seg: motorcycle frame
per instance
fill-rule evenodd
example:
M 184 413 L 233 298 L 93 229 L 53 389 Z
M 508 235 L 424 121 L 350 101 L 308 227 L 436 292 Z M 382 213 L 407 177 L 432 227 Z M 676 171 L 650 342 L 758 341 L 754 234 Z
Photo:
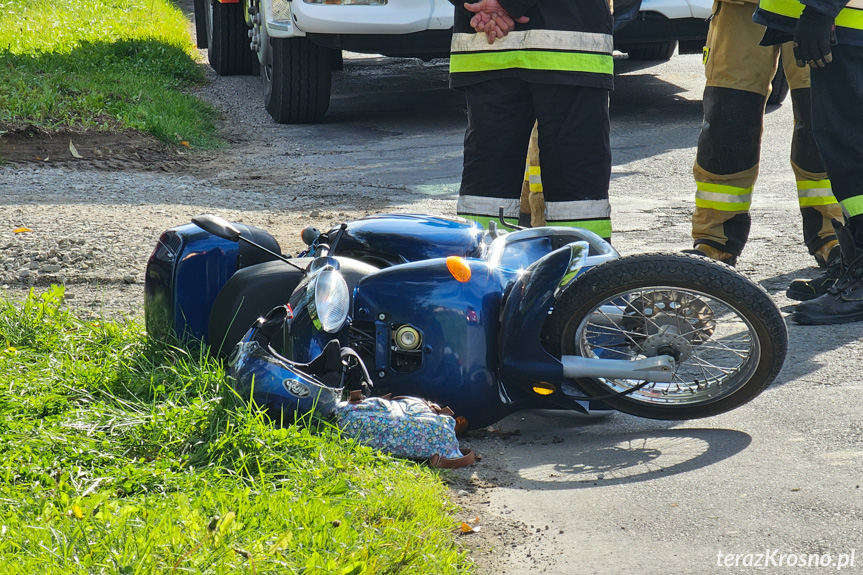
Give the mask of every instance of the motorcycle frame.
M 420 396 L 450 407 L 469 429 L 488 425 L 515 411 L 530 408 L 562 408 L 585 412 L 584 405 L 563 392 L 563 385 L 581 377 L 626 377 L 664 381 L 671 369 L 670 357 L 634 361 L 567 356 L 560 358 L 550 355 L 541 344 L 543 327 L 556 298 L 587 269 L 619 255 L 609 244 L 590 232 L 579 230 L 582 240 L 565 244 L 524 269 L 510 265 L 524 249 L 529 252 L 536 243 L 553 244 L 554 238 L 572 238 L 572 228 L 536 228 L 503 235 L 492 242 L 488 259 L 464 258 L 471 272 L 469 281 L 459 282 L 449 271 L 445 257 L 388 267 L 361 279 L 354 290 L 349 324 L 337 334 L 326 334 L 316 328 L 308 313 L 307 295 L 304 281 L 290 298 L 294 316 L 288 328 L 286 353 L 296 361 L 309 362 L 333 337 L 359 350 L 375 380 L 375 393 Z M 415 350 L 399 349 L 392 334 L 405 326 L 418 331 L 423 342 Z

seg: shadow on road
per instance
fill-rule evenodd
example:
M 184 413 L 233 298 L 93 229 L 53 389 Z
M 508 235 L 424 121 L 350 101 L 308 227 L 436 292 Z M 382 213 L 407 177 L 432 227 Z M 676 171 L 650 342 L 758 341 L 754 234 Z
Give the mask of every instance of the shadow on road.
M 517 431 L 490 432 L 479 440 L 479 450 L 505 448 L 506 458 L 502 464 L 514 479 L 517 487 L 528 489 L 549 490 L 587 488 L 635 483 L 697 470 L 737 455 L 749 446 L 752 439 L 748 434 L 737 430 L 717 428 L 688 428 L 656 429 L 656 422 L 647 422 L 653 429 L 638 429 L 644 421 L 616 415 L 593 426 L 587 422 L 574 426 L 561 425 L 562 415 L 536 411 L 502 421 L 502 429 L 517 427 Z M 633 426 L 633 429 L 607 429 L 611 427 Z

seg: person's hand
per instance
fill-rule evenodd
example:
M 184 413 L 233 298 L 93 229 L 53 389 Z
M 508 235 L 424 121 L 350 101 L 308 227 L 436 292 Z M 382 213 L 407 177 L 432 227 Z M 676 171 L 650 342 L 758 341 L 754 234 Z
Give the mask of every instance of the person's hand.
M 834 19 L 829 16 L 806 5 L 797 23 L 794 38 L 793 51 L 798 67 L 804 67 L 808 64 L 812 68 L 822 68 L 832 62 L 831 39 L 834 27 Z
M 515 28 L 515 23 L 525 23 L 529 21 L 529 18 L 524 16 L 515 19 L 511 16 L 502 8 L 497 0 L 482 0 L 479 2 L 471 4 L 467 3 L 464 5 L 467 10 L 474 13 L 470 23 L 473 28 L 478 32 L 485 33 L 489 44 L 493 44 L 496 39 L 504 37 Z

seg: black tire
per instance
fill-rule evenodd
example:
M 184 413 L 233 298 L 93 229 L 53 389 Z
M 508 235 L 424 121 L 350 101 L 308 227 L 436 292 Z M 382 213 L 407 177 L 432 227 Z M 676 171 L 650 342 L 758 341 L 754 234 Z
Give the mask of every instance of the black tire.
M 254 75 L 257 69 L 257 55 L 250 49 L 249 29 L 246 24 L 244 2 L 230 3 L 222 3 L 217 0 L 203 0 L 206 24 L 208 59 L 212 68 L 219 76 L 242 75 Z
M 200 49 L 208 49 L 208 38 L 207 15 L 206 16 L 207 5 L 206 0 L 193 0 L 194 15 L 195 19 L 196 45 Z
M 601 401 L 613 408 L 629 414 L 653 419 L 678 420 L 713 416 L 738 407 L 760 394 L 780 372 L 787 350 L 787 327 L 773 299 L 758 285 L 728 267 L 701 256 L 682 254 L 643 254 L 612 260 L 589 270 L 563 292 L 556 302 L 544 334 L 545 343 L 551 353 L 624 359 L 664 355 L 674 355 L 676 381 L 670 384 L 650 384 L 625 396 Z M 591 379 L 575 381 L 587 395 L 599 397 L 630 389 L 639 383 L 633 380 Z
M 271 38 L 269 56 L 262 67 L 261 72 L 266 110 L 278 124 L 309 123 L 319 122 L 325 115 L 329 107 L 331 87 L 331 73 L 335 59 L 334 50 L 320 47 L 311 42 L 306 38 Z
M 782 60 L 780 55 L 778 68 L 771 83 L 772 88 L 767 100 L 767 104 L 773 106 L 779 105 L 784 101 L 788 94 L 790 88 L 784 70 Z
M 677 46 L 677 41 L 672 40 L 667 42 L 625 45 L 618 47 L 619 51 L 627 53 L 630 60 L 646 61 L 651 60 L 669 60 L 673 55 Z
M 687 40 L 678 42 L 678 54 L 703 54 L 704 48 L 706 44 L 706 39 L 699 39 L 697 40 Z

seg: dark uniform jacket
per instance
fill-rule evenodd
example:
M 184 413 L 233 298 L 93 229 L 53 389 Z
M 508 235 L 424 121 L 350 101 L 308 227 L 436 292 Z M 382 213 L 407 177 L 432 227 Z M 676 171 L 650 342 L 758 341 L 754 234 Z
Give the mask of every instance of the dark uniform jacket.
M 527 82 L 571 85 L 613 89 L 613 23 L 607 0 L 500 0 L 501 5 L 514 19 L 525 15 L 531 19 L 528 23 L 518 24 L 508 35 L 489 45 L 485 34 L 477 34 L 470 24 L 473 13 L 466 10 L 461 0 L 449 0 L 456 6 L 450 65 L 450 87 L 457 88 L 495 78 L 515 77 Z
M 804 6 L 809 6 L 835 19 L 836 40 L 840 44 L 863 46 L 863 0 L 806 0 L 802 2 L 795 0 L 760 0 L 758 8 L 753 17 L 754 21 L 775 30 L 791 33 L 795 31 L 796 22 L 803 10 Z

